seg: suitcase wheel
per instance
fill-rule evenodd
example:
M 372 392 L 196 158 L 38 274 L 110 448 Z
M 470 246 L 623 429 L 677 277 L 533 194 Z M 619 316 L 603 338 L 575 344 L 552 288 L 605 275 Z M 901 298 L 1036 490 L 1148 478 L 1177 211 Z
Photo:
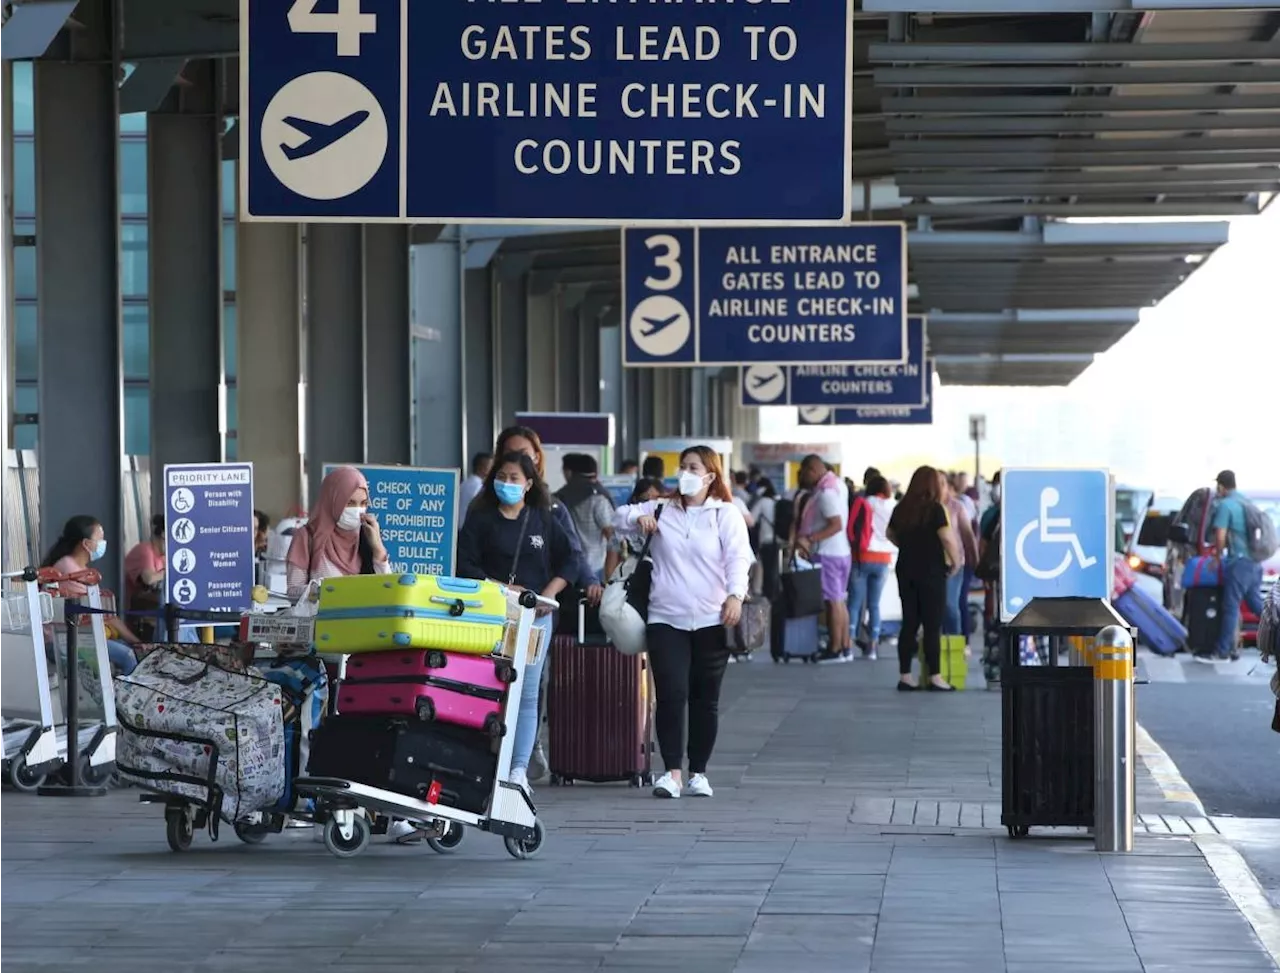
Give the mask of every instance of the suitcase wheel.
M 505 660 L 495 660 L 495 670 L 498 681 L 503 684 L 509 685 L 515 681 L 516 675 L 514 668 L 510 663 Z
M 428 697 L 420 697 L 416 703 L 415 709 L 418 719 L 425 722 L 430 722 L 435 720 L 436 714 L 435 706 L 433 700 Z
M 485 731 L 489 734 L 490 738 L 496 741 L 503 738 L 506 733 L 506 727 L 496 714 L 490 714 L 485 721 Z
M 453 617 L 460 617 L 465 613 L 466 607 L 462 599 L 459 598 L 454 600 L 449 609 L 449 614 Z
M 432 650 L 426 654 L 425 663 L 426 667 L 431 668 L 443 668 L 447 666 L 447 658 L 444 652 L 436 650 Z

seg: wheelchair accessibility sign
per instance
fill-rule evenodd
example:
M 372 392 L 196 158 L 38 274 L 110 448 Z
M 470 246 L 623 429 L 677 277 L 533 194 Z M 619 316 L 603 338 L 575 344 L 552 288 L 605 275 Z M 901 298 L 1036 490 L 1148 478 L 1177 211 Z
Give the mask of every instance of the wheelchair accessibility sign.
M 1108 469 L 1007 469 L 1002 471 L 1001 550 L 1001 613 L 1004 621 L 1010 620 L 1034 598 L 1079 598 L 1110 599 L 1113 578 L 1114 494 Z

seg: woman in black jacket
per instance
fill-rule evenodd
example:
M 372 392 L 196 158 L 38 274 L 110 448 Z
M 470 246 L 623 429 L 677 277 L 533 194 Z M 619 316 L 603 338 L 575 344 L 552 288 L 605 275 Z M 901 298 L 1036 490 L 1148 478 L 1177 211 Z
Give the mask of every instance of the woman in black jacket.
M 481 492 L 471 506 L 459 535 L 457 572 L 460 577 L 493 580 L 517 589 L 528 589 L 554 600 L 579 570 L 574 546 L 560 519 L 552 513 L 550 499 L 533 461 L 521 452 L 507 452 L 492 468 Z M 550 650 L 555 621 L 551 612 L 541 610 L 536 623 L 543 631 L 543 647 L 536 660 L 525 669 L 509 780 L 527 789 L 527 770 L 538 732 L 538 701 L 542 670 Z

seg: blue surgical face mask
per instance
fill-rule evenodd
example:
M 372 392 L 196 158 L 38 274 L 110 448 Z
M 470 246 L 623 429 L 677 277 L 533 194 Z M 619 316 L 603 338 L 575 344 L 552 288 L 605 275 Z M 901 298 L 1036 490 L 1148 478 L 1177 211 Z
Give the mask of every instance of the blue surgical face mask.
M 106 538 L 98 540 L 95 548 L 90 556 L 91 561 L 96 561 L 100 559 L 105 555 L 107 548 Z
M 501 504 L 510 506 L 521 502 L 525 493 L 525 487 L 520 484 L 499 481 L 495 481 L 493 485 L 495 493 Z

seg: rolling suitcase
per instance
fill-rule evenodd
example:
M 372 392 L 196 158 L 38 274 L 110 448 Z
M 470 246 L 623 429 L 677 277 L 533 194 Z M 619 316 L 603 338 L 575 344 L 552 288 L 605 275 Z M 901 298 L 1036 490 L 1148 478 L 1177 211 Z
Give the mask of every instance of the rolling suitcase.
M 315 625 L 315 644 L 318 651 L 344 654 L 413 648 L 436 649 L 480 655 L 491 654 L 501 647 L 507 622 L 508 606 L 505 589 L 497 583 L 447 577 L 392 574 L 337 577 L 322 581 Z
M 507 687 L 515 678 L 514 667 L 506 659 L 475 656 L 432 650 L 365 654 L 348 659 L 345 678 L 339 693 L 340 712 L 350 715 L 406 716 L 429 721 L 434 720 L 482 730 L 499 740 L 506 733 L 501 711 Z
M 776 606 L 771 615 L 770 646 L 771 655 L 775 662 L 788 662 L 793 658 L 800 658 L 807 662 L 815 659 L 820 649 L 819 634 L 819 616 L 815 614 L 789 618 L 784 611 L 777 610 Z
M 1170 613 L 1139 588 L 1135 586 L 1112 601 L 1113 607 L 1128 623 L 1139 630 L 1139 639 L 1156 653 L 1162 655 L 1172 655 L 1187 645 L 1188 633 L 1185 627 Z
M 1221 600 L 1223 591 L 1219 588 L 1203 587 L 1186 590 L 1184 594 L 1187 625 L 1189 632 L 1187 643 L 1192 652 L 1199 653 L 1215 653 L 1222 626 Z
M 651 700 L 647 655 L 628 656 L 618 652 L 609 644 L 587 644 L 570 634 L 555 637 L 547 695 L 549 767 L 552 783 L 628 781 L 633 787 L 648 782 L 651 776 Z
M 476 814 L 484 814 L 495 783 L 497 761 L 492 741 L 484 733 L 460 727 L 392 718 L 355 716 L 344 714 L 329 718 L 312 733 L 309 776 L 340 778 L 424 800 L 433 784 L 439 784 L 438 803 Z

